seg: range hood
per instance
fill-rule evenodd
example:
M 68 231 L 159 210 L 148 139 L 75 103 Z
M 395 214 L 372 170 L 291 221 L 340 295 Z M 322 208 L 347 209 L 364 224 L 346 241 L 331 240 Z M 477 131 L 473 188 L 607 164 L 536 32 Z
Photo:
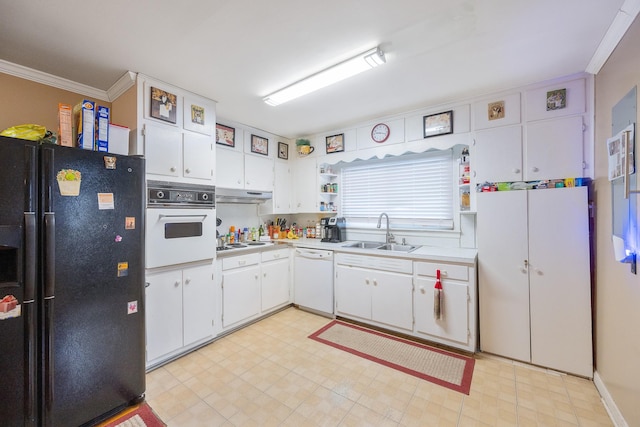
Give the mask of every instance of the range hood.
M 215 195 L 217 203 L 227 203 L 250 204 L 259 204 L 272 199 L 272 192 L 268 191 L 258 191 L 238 189 L 224 188 L 216 187 Z

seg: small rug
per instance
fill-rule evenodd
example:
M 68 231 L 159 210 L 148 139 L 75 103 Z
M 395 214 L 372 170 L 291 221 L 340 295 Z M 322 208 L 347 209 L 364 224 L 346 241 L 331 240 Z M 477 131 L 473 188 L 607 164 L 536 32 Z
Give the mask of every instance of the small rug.
M 112 418 L 101 424 L 97 427 L 166 427 L 166 424 L 162 422 L 147 403 L 141 403 L 141 404 L 125 409 L 125 410 Z
M 313 334 L 309 338 L 406 373 L 442 386 L 468 395 L 471 383 L 475 360 L 461 355 L 358 326 L 334 320 Z

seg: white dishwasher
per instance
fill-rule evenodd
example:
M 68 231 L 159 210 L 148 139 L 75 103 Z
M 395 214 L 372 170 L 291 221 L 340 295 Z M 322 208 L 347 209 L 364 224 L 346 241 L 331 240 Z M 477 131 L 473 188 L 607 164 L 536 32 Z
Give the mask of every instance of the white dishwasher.
M 324 313 L 333 315 L 334 311 L 333 280 L 333 251 L 307 248 L 296 248 L 294 260 L 294 303 L 300 307 L 307 308 Z

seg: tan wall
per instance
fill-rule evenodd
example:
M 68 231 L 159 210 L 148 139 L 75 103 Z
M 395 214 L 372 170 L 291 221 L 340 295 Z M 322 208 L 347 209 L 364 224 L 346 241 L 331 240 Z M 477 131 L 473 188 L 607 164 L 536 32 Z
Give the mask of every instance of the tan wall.
M 0 131 L 12 126 L 23 124 L 39 124 L 54 132 L 58 133 L 57 115 L 58 103 L 66 103 L 73 106 L 84 99 L 89 99 L 97 102 L 97 104 L 112 108 L 112 103 L 98 100 L 75 93 L 34 82 L 6 74 L 0 72 L 0 85 L 3 100 L 0 104 Z M 135 125 L 135 109 L 133 113 L 134 123 Z
M 629 264 L 617 263 L 614 259 L 611 238 L 612 228 L 611 185 L 607 177 L 606 139 L 612 136 L 612 108 L 635 86 L 640 85 L 640 22 L 637 19 L 595 79 L 596 119 L 595 135 L 596 243 L 596 305 L 595 322 L 596 344 L 596 370 L 629 426 L 640 426 L 640 275 L 632 275 Z M 640 196 L 631 196 L 636 204 Z M 638 130 L 636 126 L 636 141 L 638 141 Z
M 112 102 L 111 121 L 112 123 L 128 127 L 132 130 L 137 129 L 137 89 L 136 85 L 134 85 Z

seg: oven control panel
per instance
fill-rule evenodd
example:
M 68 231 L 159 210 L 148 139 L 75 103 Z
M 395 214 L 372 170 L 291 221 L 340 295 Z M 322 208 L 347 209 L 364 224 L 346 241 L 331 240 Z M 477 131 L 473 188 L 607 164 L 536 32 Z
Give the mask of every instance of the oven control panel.
M 203 185 L 174 183 L 159 181 L 147 181 L 147 207 L 199 207 L 210 208 L 215 207 L 215 187 Z

